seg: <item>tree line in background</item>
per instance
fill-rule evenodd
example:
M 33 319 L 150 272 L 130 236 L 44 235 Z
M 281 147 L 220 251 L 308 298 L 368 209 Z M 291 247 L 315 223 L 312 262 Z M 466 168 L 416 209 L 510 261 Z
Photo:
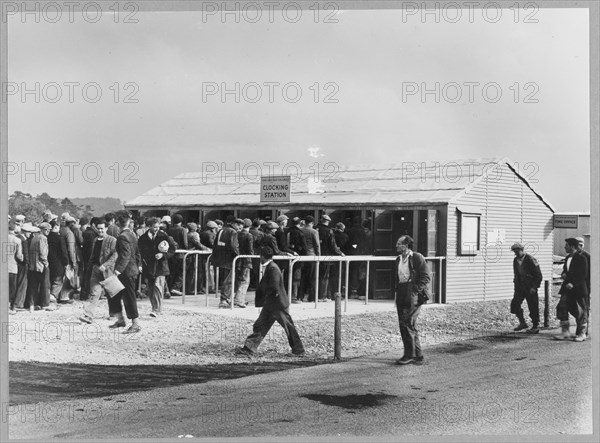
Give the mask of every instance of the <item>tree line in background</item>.
M 34 197 L 30 194 L 19 191 L 16 191 L 9 196 L 9 215 L 12 217 L 19 214 L 24 215 L 28 221 L 35 223 L 42 221 L 42 215 L 44 211 L 49 210 L 53 213 L 58 215 L 67 212 L 75 218 L 101 216 L 109 212 L 115 212 L 123 209 L 123 205 L 120 199 L 111 197 L 101 198 L 94 197 L 86 198 L 76 198 L 70 199 L 66 197 L 62 199 L 52 197 L 47 193 L 43 193 Z

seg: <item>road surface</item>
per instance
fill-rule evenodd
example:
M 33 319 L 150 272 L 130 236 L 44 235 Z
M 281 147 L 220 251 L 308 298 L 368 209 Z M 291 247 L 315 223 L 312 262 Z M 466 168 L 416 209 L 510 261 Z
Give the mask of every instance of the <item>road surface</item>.
M 10 437 L 44 439 L 138 438 L 294 436 L 383 436 L 507 434 L 528 435 L 592 434 L 592 404 L 591 343 L 559 342 L 551 339 L 552 331 L 543 331 L 538 335 L 515 334 L 435 346 L 425 349 L 426 365 L 397 366 L 393 363 L 401 355 L 397 352 L 323 365 L 257 375 L 231 380 L 219 380 L 90 399 L 4 407 L 3 426 L 8 419 Z

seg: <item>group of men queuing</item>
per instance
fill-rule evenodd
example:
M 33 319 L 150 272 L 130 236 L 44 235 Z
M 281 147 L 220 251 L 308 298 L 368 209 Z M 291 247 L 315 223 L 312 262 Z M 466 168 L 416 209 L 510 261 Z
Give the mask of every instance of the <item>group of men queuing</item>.
M 573 340 L 579 342 L 585 341 L 589 336 L 588 326 L 590 303 L 590 254 L 584 249 L 585 243 L 582 237 L 565 239 L 564 249 L 567 254 L 561 275 L 562 283 L 558 293 L 560 297 L 556 310 L 561 326 L 561 333 L 553 337 L 557 340 Z M 543 278 L 538 262 L 532 255 L 524 252 L 524 246 L 519 243 L 514 243 L 511 248 L 515 255 L 513 263 L 514 277 L 514 294 L 511 304 L 511 313 L 516 315 L 519 322 L 514 331 L 526 330 L 527 333 L 534 334 L 539 333 L 539 323 L 540 323 L 538 290 Z M 530 329 L 527 323 L 521 306 L 524 300 L 526 300 L 532 325 Z M 569 314 L 573 316 L 576 322 L 576 329 L 574 338 L 570 332 L 570 325 Z
M 282 214 L 274 221 L 242 219 L 230 216 L 221 230 L 215 223 L 215 236 L 211 245 L 213 265 L 218 268 L 222 277 L 220 308 L 230 308 L 232 287 L 234 292 L 233 307 L 246 308 L 245 296 L 249 287 L 257 287 L 259 272 L 258 260 L 241 256 L 236 262 L 236 282 L 232 281 L 232 269 L 235 256 L 258 255 L 261 247 L 269 247 L 275 256 L 337 256 L 371 254 L 370 221 L 361 222 L 358 216 L 347 234 L 344 223 L 337 223 L 334 228 L 330 226 L 331 218 L 325 213 L 315 227 L 315 218 L 311 216 L 290 218 Z M 290 270 L 290 260 L 275 260 L 282 273 L 285 286 L 292 279 L 292 303 L 313 302 L 318 293 L 319 300 L 324 302 L 334 299 L 335 293 L 340 291 L 339 282 L 339 264 L 325 261 L 318 264 L 320 274 L 318 292 L 315 279 L 317 262 L 299 262 Z M 361 298 L 360 292 L 365 293 L 364 281 L 367 274 L 361 266 L 350 266 L 350 298 Z
M 9 244 L 13 245 L 14 254 L 9 254 L 9 312 L 14 315 L 18 311 L 55 310 L 58 304 L 71 304 L 75 298 L 89 301 L 80 320 L 86 323 L 92 323 L 96 304 L 101 297 L 107 293 L 105 282 L 113 275 L 119 280 L 121 290 L 108 294 L 109 314 L 118 320 L 111 327 L 126 327 L 122 312 L 123 306 L 132 324 L 125 332 L 132 333 L 139 331 L 135 283 L 142 264 L 135 235 L 132 231 L 131 215 L 125 212 L 118 215 L 108 214 L 102 218 L 82 219 L 78 221 L 67 213 L 58 216 L 46 210 L 41 221 L 36 227 L 21 214 L 9 220 Z

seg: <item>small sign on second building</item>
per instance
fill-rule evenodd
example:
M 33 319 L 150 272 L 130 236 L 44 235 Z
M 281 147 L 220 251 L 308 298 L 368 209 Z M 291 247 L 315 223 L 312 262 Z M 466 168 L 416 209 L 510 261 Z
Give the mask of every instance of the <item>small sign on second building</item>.
M 261 176 L 260 193 L 260 202 L 290 202 L 291 186 L 291 181 L 290 176 Z
M 578 228 L 578 215 L 562 215 L 554 214 L 554 228 L 569 228 L 574 229 Z

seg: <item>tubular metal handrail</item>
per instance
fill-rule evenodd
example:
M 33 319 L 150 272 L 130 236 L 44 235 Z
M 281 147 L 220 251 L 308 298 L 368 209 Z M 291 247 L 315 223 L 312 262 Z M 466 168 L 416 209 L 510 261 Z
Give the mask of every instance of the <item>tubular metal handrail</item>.
M 366 284 L 365 295 L 365 304 L 368 304 L 369 288 L 369 278 L 370 262 L 375 261 L 395 261 L 398 256 L 373 256 L 369 255 L 335 256 L 273 256 L 273 260 L 290 260 L 288 284 L 288 296 L 291 303 L 292 294 L 293 266 L 299 262 L 340 262 L 340 271 L 342 268 L 342 263 L 346 263 L 344 309 L 346 313 L 348 300 L 349 284 L 349 266 L 350 262 L 367 262 Z M 237 255 L 232 262 L 231 277 L 231 285 L 230 308 L 234 309 L 235 285 L 235 272 L 237 259 L 244 258 L 261 258 L 257 255 Z M 424 257 L 428 261 L 440 261 L 439 269 L 440 271 L 438 293 L 441 297 L 443 281 L 443 262 L 447 257 L 440 256 L 438 257 Z M 319 267 L 317 265 L 315 275 L 315 308 L 318 308 L 319 274 Z M 341 277 L 343 272 L 339 272 L 338 279 L 338 287 L 341 288 Z
M 210 259 L 212 255 L 212 251 L 208 250 L 176 250 L 175 253 L 184 254 L 182 260 L 183 260 L 182 291 L 182 304 L 185 304 L 186 288 L 187 257 L 191 255 L 196 255 L 195 260 L 194 271 L 195 279 L 199 278 L 198 277 L 198 256 L 204 255 L 208 256 L 205 266 L 205 291 L 207 296 L 206 299 L 206 307 L 208 307 L 209 281 L 210 277 L 209 266 Z M 194 295 L 197 295 L 197 281 L 194 287 Z

